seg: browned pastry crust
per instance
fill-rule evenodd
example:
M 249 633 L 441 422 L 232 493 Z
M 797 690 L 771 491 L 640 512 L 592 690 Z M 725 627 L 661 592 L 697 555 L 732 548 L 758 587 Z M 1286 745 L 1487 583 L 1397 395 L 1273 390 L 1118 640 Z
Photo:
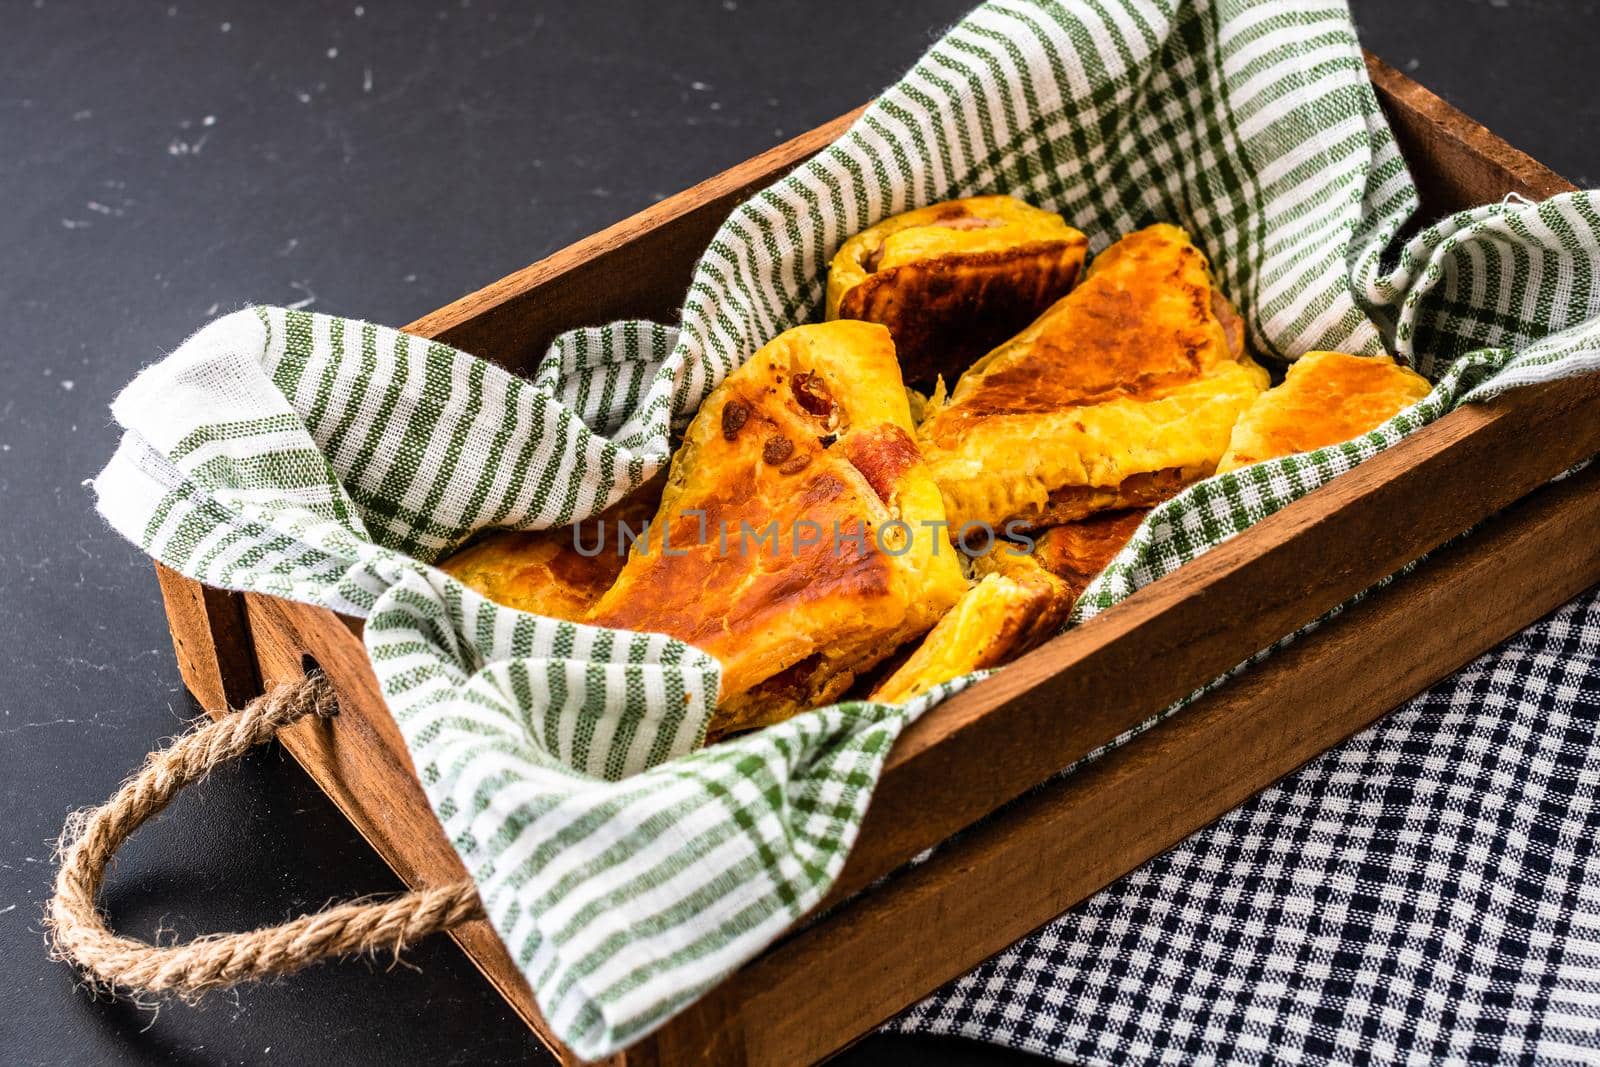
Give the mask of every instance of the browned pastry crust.
M 761 349 L 710 394 L 691 424 L 673 464 L 653 528 L 669 532 L 670 553 L 659 539 L 632 552 L 619 577 L 585 620 L 601 626 L 667 633 L 716 656 L 723 669 L 718 711 L 708 731 L 711 739 L 780 720 L 839 696 L 861 672 L 928 628 L 958 599 L 966 586 L 955 551 L 944 539 L 942 501 L 912 438 L 909 408 L 888 331 L 873 323 L 839 321 L 788 330 Z
M 475 540 L 438 564 L 439 568 L 493 601 L 519 610 L 570 621 L 582 620 L 619 576 L 627 557 L 616 542 L 620 522 L 637 531 L 650 517 L 657 507 L 665 480 L 664 476 L 654 479 L 593 519 L 570 526 L 540 531 L 495 531 Z
M 1015 517 L 1019 521 L 1035 527 L 1048 526 L 1080 520 L 1106 510 L 1133 508 L 1147 509 L 1175 496 L 1185 488 L 1211 474 L 1210 467 L 1188 468 L 1172 468 L 1132 475 L 1115 485 L 1106 487 L 1082 486 L 1066 486 L 1051 492 L 1043 508 L 1026 508 Z
M 1217 467 L 1219 473 L 1259 462 L 1347 441 L 1373 429 L 1407 407 L 1426 397 L 1432 388 L 1426 379 L 1387 356 L 1363 356 L 1320 351 L 1307 353 L 1291 365 L 1284 382 L 1259 397 L 1234 425 L 1228 450 Z
M 1127 543 L 1149 512 L 1150 508 L 1132 508 L 1123 510 L 1105 511 L 1077 521 L 1050 527 L 1036 536 L 1033 558 L 1045 569 L 1065 582 L 1075 601 Z
M 1149 498 L 1209 474 L 1225 449 L 1235 419 L 1267 385 L 1267 374 L 1243 352 L 1242 324 L 1216 286 L 1207 261 L 1182 230 L 1159 224 L 1128 235 L 1097 257 L 1083 282 L 1026 329 L 972 365 L 947 397 L 932 397 L 917 433 L 954 525 L 979 522 L 998 528 L 1011 518 L 1040 523 L 1149 502 Z
M 1056 216 L 1009 197 L 989 196 L 944 202 L 889 218 L 845 242 L 830 269 L 828 317 L 883 323 L 892 333 L 906 382 L 915 386 L 931 386 L 940 375 L 953 379 L 980 356 L 1028 324 L 1078 281 L 1086 253 L 1087 239 Z
M 1059 631 L 1071 610 L 1074 595 L 1067 584 L 1041 567 L 1031 556 L 1006 545 L 974 561 L 976 582 L 898 668 L 872 691 L 871 699 L 889 703 L 903 703 L 944 682 L 976 671 L 1006 664 Z

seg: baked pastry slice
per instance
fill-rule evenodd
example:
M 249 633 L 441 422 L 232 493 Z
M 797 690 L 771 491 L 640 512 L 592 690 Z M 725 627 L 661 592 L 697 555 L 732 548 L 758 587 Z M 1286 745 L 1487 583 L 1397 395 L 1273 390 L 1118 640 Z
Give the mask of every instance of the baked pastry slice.
M 628 555 L 622 547 L 622 526 L 633 532 L 642 528 L 657 508 L 664 479 L 657 478 L 592 519 L 571 526 L 537 531 L 498 530 L 474 541 L 437 564 L 439 568 L 491 600 L 522 611 L 570 621 L 582 620 L 620 575 Z
M 1261 395 L 1242 415 L 1232 431 L 1229 447 L 1217 467 L 1219 473 L 1270 459 L 1344 442 L 1369 431 L 1428 395 L 1432 387 L 1425 378 L 1387 356 L 1361 356 L 1321 351 L 1307 353 L 1290 366 L 1284 382 Z
M 1065 582 L 1075 601 L 1123 548 L 1149 513 L 1150 508 L 1130 508 L 1100 512 L 1083 519 L 1050 527 L 1035 535 L 1032 557 L 1041 567 Z
M 945 538 L 943 504 L 913 439 L 908 405 L 889 332 L 875 323 L 839 321 L 790 329 L 760 349 L 705 400 L 675 457 L 649 539 L 635 544 L 618 579 L 584 621 L 603 626 L 660 632 L 680 638 L 717 657 L 723 669 L 719 708 L 709 730 L 711 739 L 780 720 L 844 694 L 856 676 L 931 627 L 967 588 L 956 551 Z
M 891 331 L 907 384 L 931 386 L 940 374 L 953 379 L 977 358 L 1019 330 L 1072 287 L 1079 278 L 1087 249 L 1087 238 L 1056 215 L 1007 196 L 982 196 L 939 203 L 888 218 L 846 241 L 832 261 L 828 278 L 827 319 L 856 319 L 881 323 Z
M 1082 283 L 1027 328 L 985 356 L 962 376 L 949 396 L 930 399 L 918 436 L 955 528 L 974 521 L 999 528 L 1009 520 L 1047 526 L 1108 509 L 1152 504 L 1211 472 L 1226 449 L 1234 421 L 1268 385 L 1268 373 L 1245 354 L 1240 319 L 1214 283 L 1207 259 L 1180 228 L 1158 224 L 1124 237 L 1096 258 Z
M 1346 441 L 1372 429 L 1426 396 L 1432 387 L 1424 378 L 1387 357 L 1367 357 L 1312 351 L 1291 366 L 1284 383 L 1259 395 L 1232 429 L 1229 448 L 1217 465 L 1217 474 L 1268 459 Z M 1149 512 L 1148 506 L 1099 512 L 1081 519 L 1049 527 L 1034 534 L 1033 557 L 1038 564 L 1067 583 L 1076 599 L 1122 549 Z
M 872 691 L 871 699 L 889 703 L 903 703 L 950 679 L 1008 662 L 1055 634 L 1065 624 L 1074 596 L 1068 585 L 1041 567 L 1033 558 L 1006 545 L 973 560 L 975 583 L 898 668 Z

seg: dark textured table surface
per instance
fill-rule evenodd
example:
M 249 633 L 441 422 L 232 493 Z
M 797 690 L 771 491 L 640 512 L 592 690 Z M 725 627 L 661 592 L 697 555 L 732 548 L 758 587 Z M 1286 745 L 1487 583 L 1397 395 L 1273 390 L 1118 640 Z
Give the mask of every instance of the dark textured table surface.
M 152 745 L 198 712 L 179 682 L 152 573 L 143 558 L 99 523 L 85 485 L 114 447 L 106 404 L 133 373 L 213 315 L 254 302 L 292 304 L 398 325 L 859 103 L 896 77 L 969 0 L 542 4 L 480 1 L 221 3 L 8 1 L 0 41 L 0 761 L 0 1062 L 524 1062 L 540 1058 L 530 1035 L 448 940 L 438 938 L 390 961 L 331 963 L 282 981 L 153 1010 L 87 996 L 66 967 L 46 961 L 40 918 L 51 873 L 51 845 L 66 811 L 103 800 Z M 125 848 L 104 900 L 116 925 L 138 936 L 187 936 L 268 923 L 347 895 L 393 891 L 398 882 L 282 751 L 268 747 L 195 790 Z M 1593 79 L 1600 3 L 1588 0 L 1356 0 L 1365 44 L 1581 186 L 1600 181 L 1600 96 Z M 978 1046 L 878 1038 L 855 1048 L 843 1062 L 1023 1062 Z

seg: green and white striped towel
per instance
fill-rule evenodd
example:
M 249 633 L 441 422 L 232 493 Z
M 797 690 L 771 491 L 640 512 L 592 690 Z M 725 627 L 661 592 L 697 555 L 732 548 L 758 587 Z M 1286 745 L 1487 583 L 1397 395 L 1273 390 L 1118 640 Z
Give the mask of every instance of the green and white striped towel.
M 709 656 L 664 636 L 599 630 L 497 608 L 428 564 L 480 528 L 561 525 L 615 501 L 667 463 L 670 435 L 728 370 L 781 329 L 818 317 L 827 261 L 844 237 L 889 214 L 952 196 L 1007 192 L 1060 211 L 1099 247 L 1155 220 L 1181 223 L 1212 253 L 1225 289 L 1244 309 L 1255 349 L 1277 359 L 1315 348 L 1399 352 L 1438 383 L 1430 398 L 1357 442 L 1216 477 L 1161 507 L 1083 601 L 1077 617 L 1091 616 L 1462 402 L 1487 399 L 1505 388 L 1600 367 L 1600 193 L 1492 205 L 1434 224 L 1388 252 L 1418 200 L 1377 104 L 1343 2 L 1080 0 L 1071 4 L 994 0 L 956 26 L 833 147 L 734 211 L 695 270 L 679 329 L 628 321 L 561 336 L 529 383 L 447 347 L 355 321 L 265 307 L 218 319 L 132 383 L 113 406 L 126 436 L 95 488 L 104 517 L 158 560 L 209 584 L 279 595 L 366 617 L 365 644 L 437 814 L 479 885 L 493 923 L 527 975 L 556 1034 L 582 1057 L 601 1057 L 646 1034 L 772 941 L 820 899 L 843 865 L 886 752 L 905 724 L 964 680 L 903 709 L 857 703 L 829 707 L 707 750 L 696 750 L 718 689 L 719 667 Z

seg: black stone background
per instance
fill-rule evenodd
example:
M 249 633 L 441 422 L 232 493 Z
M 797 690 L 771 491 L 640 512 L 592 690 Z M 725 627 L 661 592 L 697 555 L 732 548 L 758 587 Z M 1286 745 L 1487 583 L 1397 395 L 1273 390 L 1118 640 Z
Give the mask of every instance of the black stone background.
M 895 78 L 969 1 L 493 3 L 489 0 L 220 2 L 7 0 L 0 4 L 0 844 L 0 1063 L 516 1062 L 541 1059 L 529 1035 L 449 940 L 436 939 L 406 954 L 406 966 L 347 962 L 158 1013 L 86 996 L 66 967 L 46 961 L 40 924 L 54 837 L 67 810 L 103 800 L 151 746 L 198 712 L 180 686 L 153 577 L 144 558 L 99 522 L 85 484 L 114 448 L 107 403 L 132 374 L 214 315 L 254 302 L 292 303 L 398 325 L 855 105 Z M 281 750 L 268 747 L 194 791 L 125 848 L 105 900 L 118 926 L 139 936 L 235 929 L 276 921 L 342 896 L 395 890 L 397 881 Z M 1596 61 L 1600 16 L 1594 0 L 1356 0 L 1364 43 L 1582 186 L 1600 179 Z M 985 1046 L 873 1038 L 842 1058 L 846 1063 L 1022 1063 Z

